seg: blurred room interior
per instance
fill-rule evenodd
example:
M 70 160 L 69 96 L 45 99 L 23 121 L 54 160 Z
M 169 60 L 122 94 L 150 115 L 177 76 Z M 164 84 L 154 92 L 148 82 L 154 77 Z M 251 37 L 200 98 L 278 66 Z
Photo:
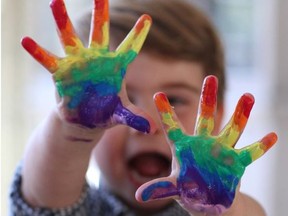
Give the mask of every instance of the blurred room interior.
M 288 1 L 276 0 L 230 0 L 191 0 L 207 13 L 218 28 L 224 42 L 227 59 L 228 84 L 226 94 L 226 116 L 224 122 L 231 116 L 238 99 L 244 92 L 251 92 L 255 97 L 256 101 L 246 128 L 236 148 L 240 148 L 257 140 L 270 131 L 275 131 L 279 137 L 277 145 L 263 157 L 248 167 L 243 177 L 241 190 L 258 200 L 265 208 L 268 216 L 281 215 L 287 215 L 286 205 L 288 201 L 288 173 L 287 169 L 288 159 L 288 68 L 288 26 L 287 21 Z M 33 0 L 26 1 L 2 0 L 2 27 L 1 32 L 2 52 L 2 95 L 1 168 L 1 215 L 7 215 L 9 187 L 15 168 L 21 159 L 25 144 L 34 129 L 47 114 L 54 104 L 54 89 L 50 74 L 29 56 L 21 46 L 20 41 L 23 36 L 29 35 L 42 45 L 59 56 L 64 55 L 58 39 L 48 0 L 41 1 Z M 79 8 L 90 8 L 93 0 L 71 1 L 66 1 L 69 13 L 73 21 L 79 14 Z M 87 178 L 97 183 L 98 173 L 92 170 Z

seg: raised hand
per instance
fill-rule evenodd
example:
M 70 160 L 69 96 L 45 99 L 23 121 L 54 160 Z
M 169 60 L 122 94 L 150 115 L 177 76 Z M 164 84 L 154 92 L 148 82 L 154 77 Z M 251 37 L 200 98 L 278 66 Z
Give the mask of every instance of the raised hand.
M 253 144 L 241 149 L 233 149 L 244 129 L 254 102 L 253 95 L 246 93 L 240 99 L 234 113 L 231 119 L 221 132 L 216 136 L 211 135 L 214 125 L 214 114 L 216 110 L 217 84 L 217 78 L 213 76 L 207 76 L 204 82 L 199 107 L 199 111 L 195 129 L 195 133 L 193 136 L 186 134 L 177 118 L 164 93 L 159 93 L 155 94 L 154 99 L 173 155 L 172 166 L 172 171 L 169 177 L 156 179 L 141 186 L 136 193 L 137 200 L 144 201 L 167 198 L 175 198 L 188 212 L 204 212 L 208 215 L 217 215 L 222 213 L 230 207 L 234 199 L 237 186 L 247 166 L 260 157 L 277 141 L 277 135 L 272 132 Z
M 40 63 L 49 71 L 52 73 L 59 96 L 58 106 L 62 117 L 69 122 L 78 124 L 89 128 L 100 127 L 109 127 L 116 124 L 125 124 L 143 132 L 149 132 L 150 128 L 150 124 L 145 118 L 136 115 L 126 108 L 127 106 L 132 107 L 132 111 L 140 112 L 129 102 L 123 80 L 128 64 L 132 62 L 137 55 L 142 46 L 151 25 L 151 18 L 147 15 L 141 16 L 133 28 L 124 40 L 115 51 L 109 51 L 109 11 L 108 0 L 94 0 L 94 9 L 92 19 L 92 26 L 90 37 L 89 47 L 86 48 L 76 34 L 67 13 L 63 0 L 52 0 L 50 5 L 56 22 L 59 36 L 67 57 L 60 58 L 50 53 L 41 47 L 29 37 L 25 37 L 22 41 L 23 47 Z

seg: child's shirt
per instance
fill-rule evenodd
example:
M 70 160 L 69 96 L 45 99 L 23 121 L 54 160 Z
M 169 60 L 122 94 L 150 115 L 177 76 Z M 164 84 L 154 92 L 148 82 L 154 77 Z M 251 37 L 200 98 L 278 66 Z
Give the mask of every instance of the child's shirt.
M 15 174 L 11 189 L 10 196 L 10 210 L 9 215 L 12 216 L 66 216 L 122 216 L 136 216 L 137 214 L 131 209 L 127 206 L 118 198 L 114 195 L 103 189 L 98 189 L 91 187 L 87 184 L 83 191 L 82 195 L 76 203 L 68 207 L 60 209 L 42 208 L 34 208 L 29 205 L 23 198 L 21 194 L 21 183 L 22 179 L 21 174 L 21 165 L 17 170 Z M 183 216 L 190 215 L 185 211 L 181 207 L 175 202 L 164 210 L 152 215 L 157 216 Z

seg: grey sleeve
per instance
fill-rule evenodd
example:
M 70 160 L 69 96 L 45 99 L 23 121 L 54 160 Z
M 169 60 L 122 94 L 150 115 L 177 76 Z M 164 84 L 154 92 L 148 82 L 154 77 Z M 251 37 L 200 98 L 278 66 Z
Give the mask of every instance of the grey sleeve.
M 83 216 L 87 215 L 87 211 L 85 203 L 87 199 L 87 196 L 89 188 L 88 184 L 84 187 L 83 192 L 77 202 L 70 206 L 63 208 L 57 209 L 41 207 L 33 207 L 26 202 L 21 193 L 21 183 L 22 179 L 21 172 L 21 164 L 17 169 L 14 176 L 11 187 L 9 195 L 9 216 L 53 216 L 75 216 L 79 215 Z

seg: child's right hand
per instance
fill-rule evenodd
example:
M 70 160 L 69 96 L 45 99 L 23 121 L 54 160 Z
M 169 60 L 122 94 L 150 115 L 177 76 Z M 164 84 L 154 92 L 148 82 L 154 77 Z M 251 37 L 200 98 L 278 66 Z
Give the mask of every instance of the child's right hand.
M 49 71 L 53 74 L 54 81 L 59 95 L 58 105 L 60 116 L 68 122 L 91 128 L 99 127 L 104 128 L 110 127 L 116 124 L 124 124 L 143 132 L 149 132 L 150 128 L 150 122 L 142 117 L 134 114 L 125 107 L 132 107 L 132 110 L 139 114 L 139 109 L 135 107 L 129 102 L 123 80 L 128 64 L 132 62 L 137 55 L 142 46 L 151 25 L 151 19 L 147 14 L 140 17 L 138 21 L 124 40 L 115 51 L 109 51 L 109 23 L 108 0 L 94 0 L 95 5 L 94 9 L 89 48 L 84 47 L 81 41 L 77 36 L 75 32 L 72 24 L 67 14 L 63 0 L 52 0 L 51 5 L 52 10 L 58 29 L 59 36 L 67 56 L 63 58 L 57 57 L 41 47 L 30 38 L 26 37 L 22 40 L 23 47 L 40 63 Z

